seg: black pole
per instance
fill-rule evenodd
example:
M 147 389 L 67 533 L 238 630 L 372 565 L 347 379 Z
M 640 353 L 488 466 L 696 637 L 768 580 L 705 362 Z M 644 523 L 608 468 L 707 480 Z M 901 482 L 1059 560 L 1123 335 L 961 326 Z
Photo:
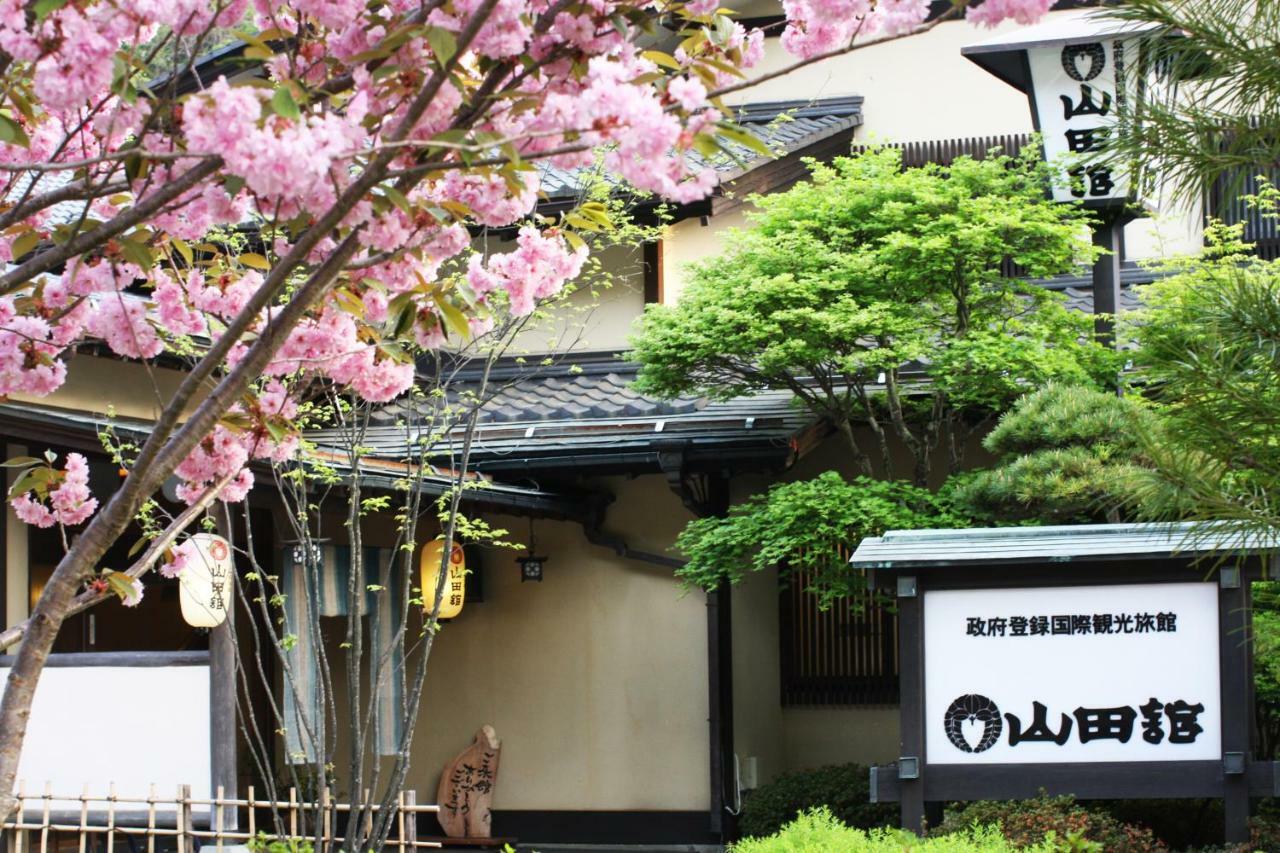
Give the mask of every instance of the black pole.
M 737 782 L 734 764 L 734 725 L 731 585 L 723 580 L 717 588 L 707 594 L 709 732 L 710 760 L 710 830 L 723 844 L 736 836 Z M 727 477 L 713 475 L 708 478 L 708 493 L 705 509 L 706 515 L 719 516 L 727 511 L 729 502 Z
M 1123 240 L 1123 228 L 1127 218 L 1115 211 L 1103 211 L 1101 221 L 1093 229 L 1093 245 L 1107 252 L 1094 261 L 1092 270 L 1093 308 L 1095 316 L 1095 336 L 1099 343 L 1115 346 L 1115 317 L 1120 307 L 1121 276 L 1120 271 Z

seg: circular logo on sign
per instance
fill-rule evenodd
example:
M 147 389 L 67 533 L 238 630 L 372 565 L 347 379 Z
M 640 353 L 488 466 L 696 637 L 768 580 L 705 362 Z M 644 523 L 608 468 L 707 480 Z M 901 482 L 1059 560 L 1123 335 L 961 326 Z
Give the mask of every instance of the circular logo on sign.
M 221 540 L 214 540 L 210 546 L 210 555 L 216 560 L 224 560 L 228 555 L 228 547 L 226 543 Z
M 1063 48 L 1061 55 L 1062 66 L 1065 72 L 1071 79 L 1082 82 L 1090 80 L 1098 76 L 1104 68 L 1106 63 L 1106 56 L 1104 46 L 1100 43 L 1081 44 L 1069 45 Z M 1081 61 L 1087 62 L 1087 68 L 1082 70 L 1080 66 Z
M 1001 715 L 998 707 L 990 698 L 976 694 L 966 694 L 956 699 L 948 708 L 945 714 L 944 729 L 949 740 L 957 748 L 966 753 L 976 753 L 985 751 L 995 745 L 1001 734 L 1003 726 Z M 976 744 L 972 744 L 966 736 L 970 729 L 980 723 L 983 727 Z

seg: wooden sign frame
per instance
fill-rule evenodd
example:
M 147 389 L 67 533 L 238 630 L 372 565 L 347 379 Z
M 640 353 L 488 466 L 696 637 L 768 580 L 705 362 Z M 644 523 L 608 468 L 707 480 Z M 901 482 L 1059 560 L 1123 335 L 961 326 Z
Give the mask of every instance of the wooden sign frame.
M 1278 790 L 1274 763 L 1253 761 L 1254 734 L 1250 582 L 1266 577 L 1261 557 L 1234 558 L 1216 565 L 1211 559 L 1167 558 L 1152 560 L 1113 559 L 1094 562 L 1041 562 L 1022 565 L 956 565 L 945 562 L 875 572 L 889 583 L 899 611 L 901 757 L 896 764 L 871 768 L 872 802 L 900 802 L 902 827 L 918 832 L 941 819 L 941 805 L 950 801 L 1031 799 L 1046 791 L 1049 795 L 1070 794 L 1082 799 L 1217 798 L 1224 800 L 1227 842 L 1248 841 L 1250 797 L 1275 796 Z M 926 763 L 924 596 L 934 590 L 995 589 L 1189 582 L 1216 583 L 1218 592 L 1222 759 L 1205 761 L 1061 763 L 963 765 Z

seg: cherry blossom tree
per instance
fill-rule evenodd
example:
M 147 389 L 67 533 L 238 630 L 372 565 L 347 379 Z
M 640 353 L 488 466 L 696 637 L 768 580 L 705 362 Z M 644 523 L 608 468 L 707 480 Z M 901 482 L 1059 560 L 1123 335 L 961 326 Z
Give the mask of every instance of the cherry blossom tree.
M 181 358 L 189 364 L 178 387 L 165 397 L 147 440 L 125 460 L 122 486 L 100 507 L 86 488 L 82 458 L 29 467 L 16 490 L 15 509 L 31 524 L 81 525 L 26 623 L 3 632 L 3 646 L 21 640 L 0 708 L 0 813 L 7 814 L 32 694 L 63 618 L 115 592 L 127 601 L 142 594 L 140 576 L 159 562 L 172 563 L 181 533 L 215 500 L 239 501 L 253 485 L 251 462 L 288 459 L 297 447 L 296 398 L 313 382 L 344 389 L 371 403 L 391 400 L 413 385 L 415 353 L 450 345 L 489 328 L 497 317 L 525 315 L 579 273 L 588 251 L 577 232 L 601 225 L 598 210 L 586 209 L 552 220 L 534 216 L 541 167 L 582 168 L 598 161 L 620 183 L 682 203 L 706 196 L 715 186 L 714 158 L 751 139 L 734 129 L 720 96 L 751 85 L 741 75 L 762 57 L 763 32 L 747 30 L 714 0 L 253 0 L 160 0 L 0 0 L 0 261 L 0 394 L 52 395 L 66 380 L 69 354 L 89 340 L 130 361 Z M 804 63 L 930 27 L 927 0 L 785 0 L 784 45 Z M 166 479 L 176 473 L 189 508 L 154 535 L 134 567 L 104 579 L 94 567 Z M 251 14 L 242 79 L 206 81 L 189 73 L 214 31 L 239 24 Z M 1053 0 L 988 0 L 968 12 L 981 23 L 1035 19 Z M 517 248 L 485 258 L 471 248 L 474 228 L 519 225 Z

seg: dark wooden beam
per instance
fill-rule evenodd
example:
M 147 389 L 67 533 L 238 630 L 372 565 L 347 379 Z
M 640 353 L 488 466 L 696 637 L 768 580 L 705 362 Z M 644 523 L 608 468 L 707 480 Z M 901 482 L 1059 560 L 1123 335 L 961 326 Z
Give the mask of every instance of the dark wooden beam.
M 1248 781 L 1243 771 L 1252 757 L 1252 732 L 1254 721 L 1250 665 L 1252 626 L 1250 583 L 1238 567 L 1227 564 L 1219 568 L 1219 624 L 1220 673 L 1222 718 L 1221 723 L 1223 761 L 1218 766 L 1221 795 L 1224 800 L 1225 839 L 1228 844 L 1249 842 L 1250 799 Z M 1237 773 L 1224 772 L 1233 754 L 1239 754 L 1240 767 Z
M 645 305 L 663 302 L 664 294 L 663 245 L 661 240 L 644 243 L 643 248 L 643 297 Z
M 852 142 L 856 128 L 849 128 L 756 168 L 723 186 L 720 192 L 711 201 L 711 215 L 722 215 L 742 207 L 748 195 L 755 193 L 763 194 L 784 191 L 799 182 L 808 179 L 810 172 L 809 167 L 803 162 L 805 158 L 812 158 L 822 162 L 829 162 L 837 156 L 848 155 L 852 149 Z

